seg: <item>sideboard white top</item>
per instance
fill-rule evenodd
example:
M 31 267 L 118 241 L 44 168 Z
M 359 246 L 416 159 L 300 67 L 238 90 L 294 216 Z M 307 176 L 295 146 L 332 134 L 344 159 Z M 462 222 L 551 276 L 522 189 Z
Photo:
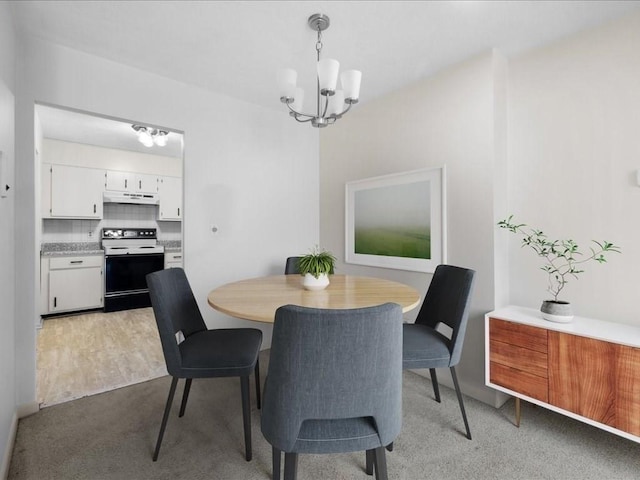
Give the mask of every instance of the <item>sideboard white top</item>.
M 640 347 L 640 327 L 589 318 L 574 316 L 573 321 L 569 323 L 557 323 L 542 319 L 540 310 L 516 306 L 509 306 L 492 311 L 486 314 L 486 318 L 494 318 L 511 321 L 547 329 L 596 339 L 634 347 Z

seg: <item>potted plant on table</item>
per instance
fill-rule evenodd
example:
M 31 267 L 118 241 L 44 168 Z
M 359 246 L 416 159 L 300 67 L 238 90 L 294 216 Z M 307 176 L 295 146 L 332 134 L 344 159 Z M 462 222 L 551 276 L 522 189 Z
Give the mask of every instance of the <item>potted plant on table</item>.
M 592 240 L 593 246 L 589 247 L 590 253 L 587 257 L 579 250 L 579 246 L 572 240 L 551 240 L 540 230 L 529 227 L 525 224 L 514 223 L 512 214 L 506 219 L 499 221 L 498 226 L 523 237 L 521 246 L 531 248 L 537 255 L 543 259 L 543 265 L 541 269 L 548 274 L 548 284 L 547 291 L 553 296 L 553 300 L 544 300 L 541 307 L 542 317 L 548 320 L 558 322 L 570 322 L 573 317 L 571 303 L 557 299 L 560 293 L 571 278 L 577 279 L 579 274 L 583 273 L 581 265 L 592 260 L 599 263 L 606 263 L 605 254 L 610 252 L 621 253 L 620 248 L 612 243 L 605 241 L 600 242 Z
M 300 274 L 304 276 L 303 285 L 305 289 L 312 290 L 320 290 L 326 288 L 329 284 L 329 274 L 333 274 L 335 265 L 336 258 L 329 252 L 325 250 L 320 250 L 317 246 L 308 254 L 300 257 L 298 264 Z

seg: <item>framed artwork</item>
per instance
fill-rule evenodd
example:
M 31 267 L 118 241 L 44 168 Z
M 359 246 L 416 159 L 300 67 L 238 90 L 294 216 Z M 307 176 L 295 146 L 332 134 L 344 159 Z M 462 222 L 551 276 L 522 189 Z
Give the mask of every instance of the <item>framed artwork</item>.
M 346 183 L 346 244 L 345 262 L 355 264 L 432 273 L 438 264 L 446 263 L 445 181 L 445 166 L 364 179 Z

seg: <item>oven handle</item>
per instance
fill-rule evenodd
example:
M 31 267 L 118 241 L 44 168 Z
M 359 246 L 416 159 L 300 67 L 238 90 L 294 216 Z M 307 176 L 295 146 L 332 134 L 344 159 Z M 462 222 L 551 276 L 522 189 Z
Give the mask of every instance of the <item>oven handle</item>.
M 150 253 L 128 254 L 115 254 L 108 255 L 110 254 L 105 254 L 105 260 L 115 258 L 123 258 L 121 257 L 127 258 L 148 257 L 153 256 L 160 257 L 164 257 L 165 253 L 160 253 L 156 252 L 154 253 Z

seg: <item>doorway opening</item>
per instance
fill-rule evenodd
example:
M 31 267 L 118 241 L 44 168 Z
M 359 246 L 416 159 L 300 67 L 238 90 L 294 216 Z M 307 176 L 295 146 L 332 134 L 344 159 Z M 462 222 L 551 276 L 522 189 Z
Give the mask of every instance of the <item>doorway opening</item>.
M 125 306 L 112 312 L 105 311 L 105 279 L 107 275 L 102 239 L 104 232 L 123 229 L 153 231 L 157 244 L 156 251 L 164 252 L 164 263 L 158 261 L 158 268 L 182 267 L 183 171 L 184 134 L 172 129 L 44 104 L 35 104 L 35 149 L 40 175 L 36 180 L 36 190 L 40 196 L 37 235 L 41 246 L 39 311 L 41 319 L 37 335 L 37 401 L 43 407 L 149 380 L 167 374 L 152 309 L 146 303 Z M 162 131 L 162 141 L 143 144 L 139 137 L 141 124 L 151 131 Z

